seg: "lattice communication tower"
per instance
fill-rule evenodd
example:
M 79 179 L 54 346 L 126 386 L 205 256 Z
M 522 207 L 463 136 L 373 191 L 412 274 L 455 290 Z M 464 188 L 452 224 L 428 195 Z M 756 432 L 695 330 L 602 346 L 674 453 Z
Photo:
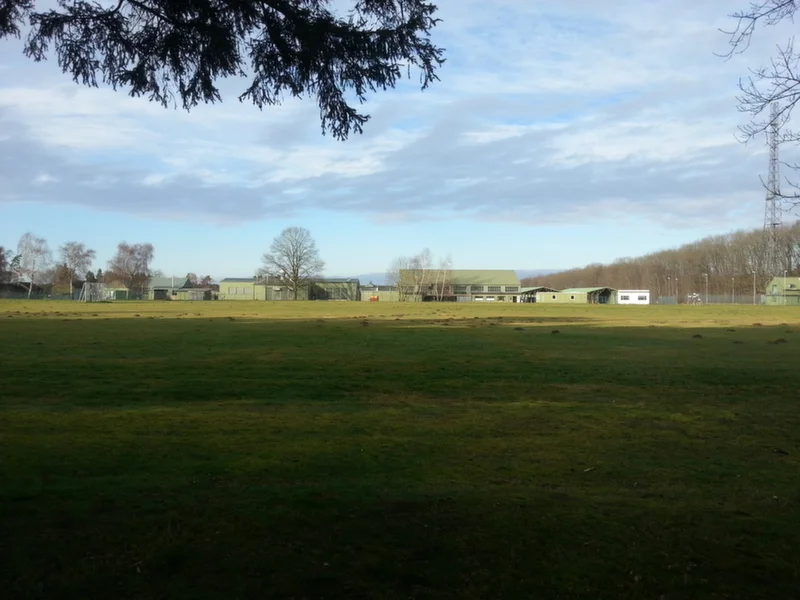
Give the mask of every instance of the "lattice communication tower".
M 764 229 L 766 237 L 767 251 L 767 265 L 771 274 L 776 274 L 781 268 L 781 259 L 778 242 L 778 233 L 782 225 L 782 201 L 780 189 L 779 150 L 779 107 L 777 102 L 773 102 L 771 106 L 771 118 L 767 132 L 769 152 L 769 166 L 764 221 Z

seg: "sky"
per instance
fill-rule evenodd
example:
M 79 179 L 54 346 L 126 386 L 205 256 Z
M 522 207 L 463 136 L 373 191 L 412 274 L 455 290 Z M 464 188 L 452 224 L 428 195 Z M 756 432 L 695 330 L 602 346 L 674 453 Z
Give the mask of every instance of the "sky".
M 52 249 L 67 241 L 81 241 L 98 252 L 94 267 L 104 268 L 119 242 L 150 242 L 156 247 L 153 267 L 167 274 L 211 274 L 214 278 L 252 276 L 273 239 L 285 227 L 296 225 L 310 229 L 331 277 L 385 271 L 392 259 L 429 248 L 435 257 L 451 256 L 455 269 L 564 269 L 668 248 L 712 234 L 762 226 L 767 153 L 763 140 L 743 145 L 734 136 L 747 117 L 737 111 L 738 80 L 765 63 L 793 31 L 783 26 L 758 31 L 748 52 L 727 61 L 714 54 L 727 51 L 727 37 L 718 30 L 734 24 L 728 14 L 749 4 L 746 0 L 632 0 L 537 2 L 522 0 L 438 0 L 440 22 L 432 38 L 447 51 L 439 80 L 421 92 L 416 72 L 396 88 L 373 95 L 362 108 L 372 116 L 362 133 L 342 142 L 321 134 L 316 98 L 291 99 L 262 111 L 237 99 L 246 83 L 237 79 L 222 83 L 223 103 L 200 106 L 187 113 L 105 88 L 87 88 L 61 73 L 54 59 L 37 64 L 23 56 L 21 40 L 0 40 L 0 245 L 13 247 L 27 230 L 47 239 Z M 781 156 L 792 161 L 790 147 Z

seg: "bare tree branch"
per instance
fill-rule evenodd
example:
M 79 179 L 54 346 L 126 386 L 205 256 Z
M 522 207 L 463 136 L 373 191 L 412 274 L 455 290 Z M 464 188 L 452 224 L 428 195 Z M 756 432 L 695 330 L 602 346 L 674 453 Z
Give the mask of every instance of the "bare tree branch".
M 77 242 L 67 242 L 60 247 L 60 251 L 61 261 L 68 271 L 70 296 L 74 290 L 74 282 L 78 273 L 84 273 L 89 269 L 96 254 L 94 250 L 86 248 L 85 244 Z
M 789 128 L 792 114 L 800 99 L 800 54 L 795 48 L 793 38 L 786 41 L 784 45 L 776 47 L 776 52 L 767 65 L 750 70 L 750 76 L 739 80 L 738 111 L 750 115 L 750 122 L 740 127 L 736 139 L 745 144 L 767 133 L 773 121 L 770 107 L 775 104 L 778 108 L 776 119 L 780 133 L 779 144 L 800 144 L 800 132 Z M 726 60 L 747 50 L 758 28 L 772 27 L 784 22 L 793 22 L 799 7 L 797 0 L 761 0 L 751 2 L 749 8 L 729 15 L 735 20 L 735 27 L 730 30 L 721 30 L 728 38 L 729 50 L 722 55 Z M 788 191 L 782 191 L 776 195 L 794 205 L 800 204 L 800 189 L 792 178 L 786 177 Z
M 17 251 L 19 256 L 18 267 L 18 273 L 28 284 L 28 298 L 32 296 L 33 286 L 42 272 L 49 268 L 51 261 L 51 252 L 45 239 L 33 235 L 29 231 L 20 238 Z
M 191 109 L 200 103 L 214 103 L 223 100 L 216 82 L 227 77 L 249 77 L 250 83 L 239 97 L 261 107 L 282 103 L 284 95 L 317 97 L 323 134 L 330 130 L 337 139 L 346 139 L 351 132 L 360 133 L 369 116 L 351 106 L 351 97 L 363 105 L 369 93 L 390 89 L 413 67 L 419 71 L 422 90 L 438 79 L 437 71 L 444 61 L 443 50 L 432 43 L 429 35 L 440 20 L 434 17 L 438 7 L 424 0 L 354 0 L 346 19 L 329 8 L 332 0 L 119 0 L 113 8 L 85 0 L 59 0 L 59 8 L 36 12 L 34 0 L 0 0 L 0 38 L 20 35 L 22 27 L 31 27 L 23 52 L 35 61 L 45 60 L 53 49 L 62 70 L 76 82 L 93 88 L 104 82 L 115 89 L 126 88 L 131 96 L 144 96 L 163 105 Z
M 151 243 L 135 244 L 129 244 L 125 242 L 121 242 L 114 257 L 108 263 L 108 269 L 105 276 L 107 280 L 117 278 L 131 291 L 138 290 L 139 294 L 143 294 L 148 281 L 154 274 L 151 270 L 150 265 L 154 257 L 154 247 Z

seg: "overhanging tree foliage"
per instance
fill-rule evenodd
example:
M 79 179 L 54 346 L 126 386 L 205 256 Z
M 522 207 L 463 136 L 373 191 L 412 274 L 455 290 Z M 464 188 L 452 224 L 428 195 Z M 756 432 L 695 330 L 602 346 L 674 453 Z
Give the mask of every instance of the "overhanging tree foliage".
M 779 45 L 769 64 L 752 70 L 750 76 L 739 81 L 740 94 L 737 99 L 740 111 L 751 115 L 751 121 L 740 128 L 740 140 L 745 143 L 765 133 L 772 120 L 770 107 L 774 102 L 779 105 L 778 122 L 781 128 L 780 142 L 800 143 L 800 132 L 786 127 L 791 115 L 800 98 L 800 52 L 794 48 L 794 39 L 790 38 L 783 45 Z M 800 6 L 796 0 L 758 0 L 750 3 L 749 8 L 730 14 L 737 24 L 733 29 L 723 31 L 729 38 L 729 51 L 722 56 L 728 58 L 746 51 L 758 29 L 772 27 L 784 22 L 794 22 Z M 781 192 L 780 196 L 796 203 L 800 202 L 800 186 L 788 176 L 785 180 L 792 190 Z M 800 165 L 783 163 L 796 170 L 800 169 Z
M 37 61 L 45 60 L 52 46 L 62 69 L 80 83 L 96 87 L 101 80 L 115 88 L 127 88 L 132 96 L 144 96 L 165 106 L 183 106 L 187 111 L 201 102 L 214 103 L 222 99 L 216 80 L 228 77 L 247 77 L 250 83 L 238 99 L 251 101 L 260 108 L 280 103 L 285 93 L 297 97 L 315 95 L 319 106 L 323 134 L 329 130 L 338 139 L 346 139 L 351 132 L 360 133 L 369 116 L 352 107 L 347 95 L 363 104 L 368 93 L 393 87 L 413 67 L 419 70 L 422 89 L 438 78 L 437 71 L 443 62 L 443 49 L 432 44 L 429 34 L 439 21 L 434 17 L 436 6 L 423 0 L 355 0 L 344 18 L 331 9 L 332 0 L 119 0 L 105 5 L 81 0 L 59 0 L 59 9 L 36 11 L 34 0 L 0 0 L 0 37 L 20 36 L 26 25 L 31 27 L 24 46 L 25 55 Z

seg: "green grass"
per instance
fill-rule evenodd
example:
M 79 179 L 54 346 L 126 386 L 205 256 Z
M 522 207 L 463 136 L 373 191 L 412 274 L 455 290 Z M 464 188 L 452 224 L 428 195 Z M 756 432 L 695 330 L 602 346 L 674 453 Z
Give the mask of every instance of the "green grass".
M 0 301 L 0 579 L 3 598 L 270 598 L 468 599 L 551 598 L 795 598 L 800 588 L 800 412 L 797 383 L 800 354 L 800 310 L 789 307 L 644 307 L 302 303 L 57 303 Z

